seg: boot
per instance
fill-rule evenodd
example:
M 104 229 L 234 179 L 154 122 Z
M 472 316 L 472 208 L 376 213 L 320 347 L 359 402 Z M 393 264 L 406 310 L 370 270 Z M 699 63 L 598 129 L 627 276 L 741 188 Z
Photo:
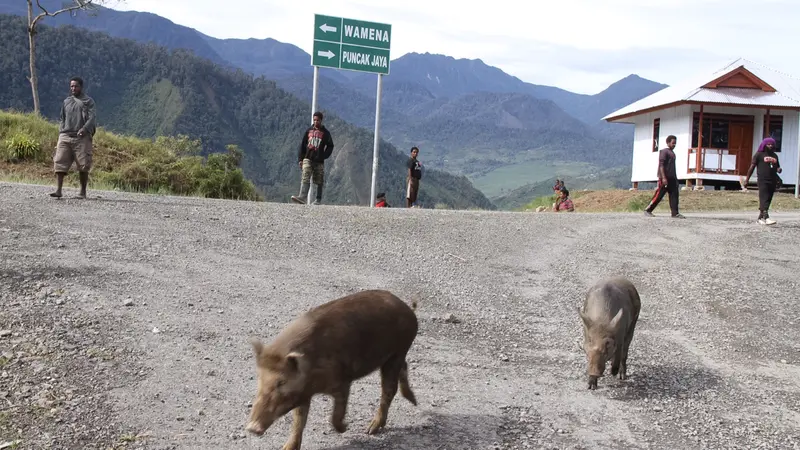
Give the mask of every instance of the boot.
M 316 198 L 314 202 L 313 201 L 313 205 L 317 205 L 321 204 L 322 200 L 323 185 L 321 184 L 316 184 Z
M 301 183 L 301 187 L 300 192 L 298 196 L 291 196 L 292 200 L 296 202 L 301 204 L 305 204 L 308 193 L 310 187 L 310 183 Z

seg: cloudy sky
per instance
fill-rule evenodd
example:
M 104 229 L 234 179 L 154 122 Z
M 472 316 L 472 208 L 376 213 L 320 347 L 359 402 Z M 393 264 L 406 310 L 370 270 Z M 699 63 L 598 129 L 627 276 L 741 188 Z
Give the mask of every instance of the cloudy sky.
M 220 8 L 221 0 L 110 0 L 108 5 L 114 9 L 152 12 L 217 38 L 271 38 L 296 45 L 311 53 L 314 13 L 392 24 L 392 60 L 408 52 L 437 53 L 460 58 L 479 59 L 527 82 L 556 86 L 576 92 L 593 94 L 600 91 L 616 80 L 633 73 L 655 81 L 674 84 L 680 81 L 683 73 L 714 70 L 739 57 L 751 59 L 800 77 L 800 59 L 788 57 L 796 52 L 793 43 L 800 42 L 800 0 L 540 0 L 494 0 L 475 4 L 490 7 L 470 7 L 466 1 L 444 0 L 326 0 L 308 0 L 291 3 L 286 0 L 227 0 L 228 8 Z

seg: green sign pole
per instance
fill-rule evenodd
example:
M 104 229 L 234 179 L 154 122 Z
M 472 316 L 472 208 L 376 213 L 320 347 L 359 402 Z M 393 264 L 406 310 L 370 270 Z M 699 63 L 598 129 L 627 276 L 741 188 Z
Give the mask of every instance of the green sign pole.
M 391 25 L 326 15 L 315 14 L 314 25 L 314 38 L 311 59 L 314 70 L 312 97 L 312 115 L 317 109 L 318 72 L 320 67 L 371 73 L 377 74 L 376 116 L 375 121 L 370 207 L 375 207 L 376 199 L 379 145 L 380 108 L 382 89 L 382 77 L 388 75 L 390 69 Z M 310 188 L 307 204 L 311 204 L 311 190 Z

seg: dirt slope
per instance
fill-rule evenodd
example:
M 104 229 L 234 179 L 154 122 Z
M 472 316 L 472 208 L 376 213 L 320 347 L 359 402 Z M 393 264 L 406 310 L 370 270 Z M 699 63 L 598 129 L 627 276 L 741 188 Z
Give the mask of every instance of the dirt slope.
M 796 268 L 800 266 L 800 213 L 773 213 L 778 225 L 767 228 L 756 225 L 752 212 L 688 214 L 685 221 L 631 214 L 547 214 L 321 207 L 90 192 L 90 200 L 46 198 L 49 187 L 0 184 L 0 445 L 21 438 L 18 448 L 64 448 L 231 449 L 280 448 L 287 437 L 291 419 L 278 421 L 261 439 L 244 435 L 243 430 L 255 388 L 255 370 L 248 337 L 272 338 L 286 322 L 310 307 L 362 288 L 387 288 L 407 299 L 418 293 L 421 332 L 410 352 L 410 380 L 420 404 L 416 408 L 397 396 L 385 432 L 373 437 L 363 434 L 380 398 L 376 374 L 354 384 L 347 417 L 351 429 L 339 436 L 329 425 L 331 402 L 322 396 L 313 401 L 303 449 L 378 449 L 593 448 L 657 449 L 796 448 L 800 443 L 800 309 Z M 602 377 L 597 391 L 586 391 L 584 357 L 575 344 L 581 333 L 576 309 L 589 285 L 600 277 L 623 273 L 638 285 L 644 305 L 630 352 L 628 382 Z
M 680 191 L 679 196 L 679 208 L 682 212 L 719 211 L 755 211 L 758 217 L 758 192 L 756 188 L 746 191 L 705 190 L 701 191 Z M 573 195 L 576 210 L 587 212 L 607 212 L 640 211 L 644 209 L 651 200 L 654 194 L 654 190 L 641 190 L 637 191 L 621 190 L 604 190 L 600 191 L 576 192 Z M 777 210 L 793 210 L 800 209 L 800 200 L 794 198 L 793 193 L 781 192 L 775 195 L 770 209 Z M 655 213 L 669 213 L 669 198 L 667 194 L 656 209 Z

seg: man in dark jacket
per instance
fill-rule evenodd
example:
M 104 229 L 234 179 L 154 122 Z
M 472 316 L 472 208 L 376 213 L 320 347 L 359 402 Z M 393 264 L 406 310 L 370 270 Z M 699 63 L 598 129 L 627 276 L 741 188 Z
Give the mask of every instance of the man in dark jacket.
M 305 205 L 312 177 L 316 188 L 316 199 L 313 204 L 321 204 L 324 180 L 324 161 L 330 157 L 334 147 L 334 143 L 330 132 L 322 125 L 323 115 L 319 110 L 313 114 L 313 125 L 306 130 L 303 136 L 298 155 L 298 162 L 302 172 L 300 195 L 291 197 L 293 201 Z
M 96 131 L 96 113 L 94 100 L 83 92 L 83 80 L 79 77 L 73 77 L 70 81 L 70 94 L 64 101 L 60 111 L 59 134 L 55 153 L 53 158 L 54 168 L 57 178 L 57 189 L 48 195 L 52 197 L 61 198 L 64 178 L 74 162 L 79 172 L 80 186 L 80 194 L 76 197 L 85 200 L 90 168 L 92 167 L 93 137 Z

